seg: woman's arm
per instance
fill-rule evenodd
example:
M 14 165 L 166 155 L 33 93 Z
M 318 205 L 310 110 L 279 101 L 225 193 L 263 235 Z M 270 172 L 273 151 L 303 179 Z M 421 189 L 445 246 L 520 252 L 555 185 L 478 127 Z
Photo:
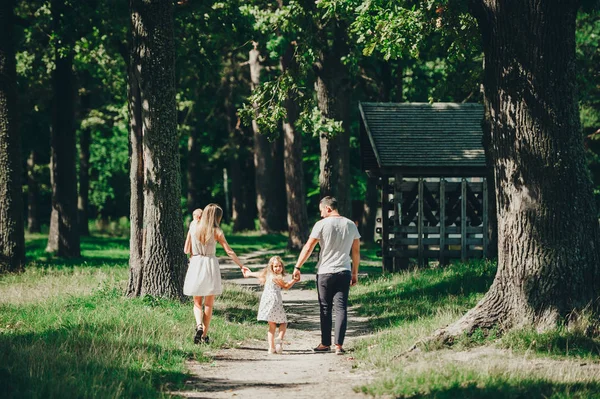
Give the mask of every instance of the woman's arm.
M 184 246 L 184 253 L 188 255 L 191 255 L 192 251 L 191 238 L 191 233 L 188 231 Z
M 243 269 L 247 269 L 241 262 L 233 250 L 228 244 L 222 231 L 218 231 L 215 235 L 215 239 L 219 242 L 229 257 L 243 270 Z

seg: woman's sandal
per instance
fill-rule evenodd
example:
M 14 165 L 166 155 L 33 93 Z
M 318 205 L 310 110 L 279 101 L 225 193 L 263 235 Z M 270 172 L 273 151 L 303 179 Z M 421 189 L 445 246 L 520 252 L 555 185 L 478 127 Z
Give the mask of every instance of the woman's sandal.
M 198 344 L 202 342 L 203 341 L 202 337 L 203 333 L 203 329 L 201 325 L 198 325 L 194 337 L 194 344 Z

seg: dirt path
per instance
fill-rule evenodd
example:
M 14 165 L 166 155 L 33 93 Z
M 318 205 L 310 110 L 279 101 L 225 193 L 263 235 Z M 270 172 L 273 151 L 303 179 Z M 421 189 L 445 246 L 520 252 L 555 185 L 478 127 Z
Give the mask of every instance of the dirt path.
M 333 352 L 325 354 L 316 354 L 311 349 L 320 342 L 318 303 L 315 290 L 302 289 L 307 281 L 314 280 L 314 274 L 302 274 L 303 281 L 282 294 L 289 321 L 289 325 L 285 340 L 284 353 L 280 355 L 269 355 L 267 351 L 265 327 L 265 340 L 248 340 L 239 348 L 218 350 L 210 354 L 215 358 L 211 364 L 190 362 L 189 367 L 195 377 L 188 382 L 188 391 L 174 393 L 191 398 L 228 398 L 232 397 L 253 398 L 278 398 L 287 396 L 291 398 L 305 398 L 324 397 L 328 399 L 341 398 L 364 398 L 365 395 L 354 392 L 353 387 L 361 385 L 369 381 L 373 377 L 363 371 L 356 371 L 351 349 L 355 340 L 369 333 L 367 320 L 358 316 L 350 308 L 347 335 L 344 347 L 349 351 L 343 356 L 336 356 Z M 242 285 L 257 285 L 257 279 L 240 279 L 237 267 L 225 263 L 225 258 L 221 266 L 224 279 Z M 257 254 L 245 255 L 243 262 L 249 265 L 255 270 L 262 265 L 251 262 Z

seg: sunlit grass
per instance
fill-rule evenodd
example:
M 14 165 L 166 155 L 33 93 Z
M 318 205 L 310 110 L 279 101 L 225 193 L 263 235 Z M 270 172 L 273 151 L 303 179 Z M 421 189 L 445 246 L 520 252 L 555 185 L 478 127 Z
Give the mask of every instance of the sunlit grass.
M 187 360 L 209 361 L 206 350 L 234 346 L 246 339 L 263 337 L 265 328 L 255 321 L 258 298 L 248 289 L 226 284 L 223 294 L 217 298 L 210 334 L 212 342 L 208 347 L 193 345 L 194 323 L 191 300 L 170 300 L 148 297 L 130 299 L 123 295 L 128 276 L 128 240 L 111 238 L 83 238 L 82 243 L 82 258 L 65 261 L 48 255 L 44 251 L 46 236 L 33 236 L 27 243 L 27 255 L 31 262 L 22 274 L 0 275 L 0 397 L 167 397 L 166 392 L 179 387 L 189 375 L 185 364 Z
M 494 277 L 495 265 L 489 262 L 475 261 L 466 264 L 456 263 L 444 268 L 417 269 L 397 274 L 386 274 L 362 279 L 361 284 L 354 288 L 350 299 L 360 315 L 367 316 L 376 332 L 371 336 L 356 343 L 353 354 L 360 368 L 379 371 L 381 377 L 357 389 L 367 394 L 401 398 L 594 398 L 600 390 L 600 367 L 581 368 L 581 364 L 596 363 L 598 359 L 599 340 L 584 337 L 581 333 L 559 329 L 553 332 L 538 334 L 532 331 L 516 331 L 496 341 L 492 337 L 476 333 L 460 340 L 453 348 L 405 353 L 415 343 L 456 320 L 475 304 L 486 292 Z

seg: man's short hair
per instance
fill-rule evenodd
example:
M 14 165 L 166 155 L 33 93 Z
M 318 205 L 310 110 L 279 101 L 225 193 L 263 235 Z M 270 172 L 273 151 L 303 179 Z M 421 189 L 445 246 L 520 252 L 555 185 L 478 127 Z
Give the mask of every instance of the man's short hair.
M 322 198 L 320 202 L 322 205 L 330 207 L 333 210 L 337 210 L 338 206 L 338 202 L 336 198 L 331 196 L 327 196 L 323 198 Z

